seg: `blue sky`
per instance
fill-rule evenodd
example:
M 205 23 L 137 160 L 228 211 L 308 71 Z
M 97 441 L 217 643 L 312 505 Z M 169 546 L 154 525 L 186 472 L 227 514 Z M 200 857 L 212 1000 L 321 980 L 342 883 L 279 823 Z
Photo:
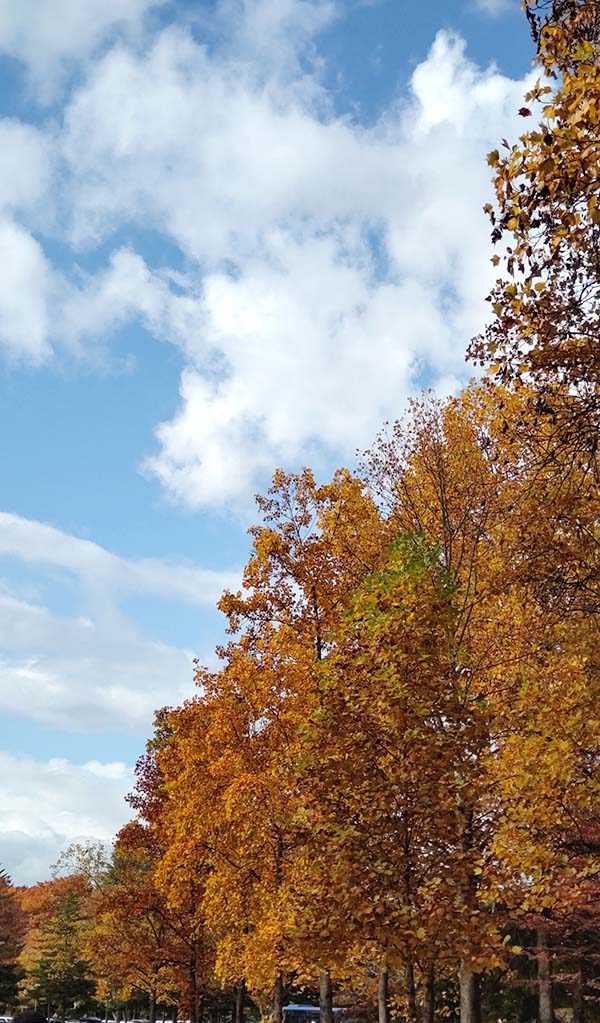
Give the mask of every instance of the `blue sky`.
M 492 192 L 484 154 L 520 129 L 517 113 L 531 68 L 531 42 L 517 0 L 451 0 L 418 5 L 397 0 L 45 0 L 0 0 L 0 441 L 3 484 L 0 511 L 0 860 L 20 882 L 40 880 L 69 841 L 110 837 L 128 816 L 123 799 L 157 706 L 176 703 L 192 692 L 192 658 L 211 664 L 224 627 L 214 605 L 224 586 L 237 586 L 250 547 L 245 529 L 254 520 L 253 493 L 266 487 L 274 467 L 312 465 L 323 477 L 371 442 L 383 420 L 399 416 L 409 395 L 425 385 L 447 394 L 466 380 L 465 345 L 484 322 L 491 271 L 487 223 L 480 209 Z

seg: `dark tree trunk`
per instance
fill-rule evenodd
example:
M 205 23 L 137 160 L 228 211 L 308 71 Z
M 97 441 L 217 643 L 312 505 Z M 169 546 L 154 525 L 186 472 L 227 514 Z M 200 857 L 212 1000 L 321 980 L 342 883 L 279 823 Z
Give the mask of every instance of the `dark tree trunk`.
M 584 982 L 582 964 L 580 960 L 577 964 L 577 968 L 573 985 L 573 1014 L 572 1023 L 584 1023 Z
M 481 1023 L 480 987 L 479 976 L 462 963 L 459 972 L 460 996 L 460 1023 Z
M 320 989 L 319 993 L 320 1013 L 320 1023 L 333 1023 L 333 997 L 331 977 L 329 971 L 322 971 L 320 975 Z
M 405 974 L 407 1001 L 407 1017 L 408 1023 L 417 1023 L 417 1013 L 416 990 L 414 970 L 414 965 L 411 959 L 406 964 Z
M 190 1023 L 199 1023 L 200 1018 L 199 1005 L 198 979 L 196 965 L 196 950 L 194 944 L 194 948 L 190 950 L 190 958 L 188 964 L 188 971 L 190 998 Z
M 156 999 L 154 994 L 151 994 L 149 1000 L 149 1008 L 148 1023 L 156 1023 Z
M 551 966 L 549 950 L 549 937 L 547 929 L 543 927 L 537 930 L 538 953 L 537 957 L 538 969 L 538 1015 L 539 1023 L 554 1023 L 553 996 Z
M 382 965 L 380 969 L 378 989 L 378 1023 L 390 1023 L 389 1010 L 389 976 L 387 966 Z
M 245 982 L 242 978 L 237 984 L 235 994 L 234 1019 L 234 1023 L 244 1023 L 245 993 Z
M 283 980 L 282 975 L 280 972 L 276 975 L 273 992 L 273 1023 L 282 1023 L 283 993 Z
M 435 981 L 435 969 L 433 963 L 429 968 L 426 977 L 424 989 L 424 994 L 422 1008 L 422 1023 L 434 1023 L 435 1013 L 435 991 L 434 987 Z

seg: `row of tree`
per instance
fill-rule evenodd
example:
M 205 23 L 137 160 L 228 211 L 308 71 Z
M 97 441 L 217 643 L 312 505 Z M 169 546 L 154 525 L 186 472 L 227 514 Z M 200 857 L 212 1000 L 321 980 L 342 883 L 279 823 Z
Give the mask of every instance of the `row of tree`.
M 144 992 L 152 1019 L 158 1005 L 172 1005 L 193 1023 L 231 1011 L 239 1023 L 248 1004 L 280 1023 L 285 997 L 302 990 L 319 996 L 323 1023 L 332 1022 L 332 993 L 356 1010 L 429 1023 L 441 1015 L 475 1023 L 485 1016 L 553 1023 L 555 996 L 576 1023 L 597 1013 L 600 893 L 600 461 L 600 72 L 598 4 L 590 0 L 525 3 L 537 44 L 541 77 L 521 111 L 536 127 L 488 157 L 495 174 L 496 203 L 488 207 L 495 242 L 505 241 L 489 326 L 470 351 L 488 372 L 455 399 L 415 401 L 404 420 L 386 428 L 355 474 L 340 469 L 328 484 L 317 483 L 311 472 L 276 473 L 270 492 L 258 500 L 261 517 L 241 591 L 221 598 L 230 636 L 216 673 L 197 667 L 198 696 L 180 708 L 160 711 L 131 802 L 137 817 L 120 834 L 109 862 L 84 849 L 69 857 L 72 874 L 14 895 L 28 921 L 21 961 L 23 991 L 65 1009 L 70 996 L 43 983 L 62 968 L 49 951 L 60 927 L 78 943 L 63 960 L 111 1006 Z

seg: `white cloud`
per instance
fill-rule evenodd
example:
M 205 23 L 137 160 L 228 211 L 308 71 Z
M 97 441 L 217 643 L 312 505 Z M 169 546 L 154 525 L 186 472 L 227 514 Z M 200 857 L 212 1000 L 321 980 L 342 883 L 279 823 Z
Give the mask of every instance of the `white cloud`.
M 451 371 L 454 361 L 449 352 L 451 334 L 423 288 L 411 281 L 394 287 L 384 284 L 372 286 L 359 266 L 338 260 L 336 244 L 329 238 L 294 244 L 285 239 L 281 267 L 268 267 L 258 260 L 237 282 L 225 275 L 214 275 L 206 282 L 205 299 L 207 326 L 206 344 L 224 353 L 231 371 L 213 384 L 192 368 L 182 378 L 182 409 L 176 419 L 159 427 L 160 455 L 147 463 L 168 489 L 191 507 L 235 499 L 251 489 L 257 476 L 283 462 L 302 460 L 312 444 L 312 461 L 319 458 L 318 443 L 325 443 L 331 452 L 354 450 L 355 441 L 373 436 L 389 408 L 390 394 L 398 407 L 405 400 L 415 351 L 437 357 L 436 372 Z M 411 324 L 410 345 L 403 343 L 402 320 Z M 427 351 L 432 336 L 440 347 L 436 353 Z M 364 340 L 376 338 L 376 348 Z
M 2 866 L 7 869 L 16 884 L 31 884 L 49 876 L 49 866 L 68 845 L 75 841 L 98 840 L 110 842 L 130 814 L 123 798 L 133 788 L 133 770 L 121 762 L 105 764 L 94 761 L 78 765 L 62 759 L 38 761 L 28 756 L 13 756 L 0 751 L 0 771 L 2 778 L 0 793 L 0 842 L 2 849 Z
M 26 226 L 17 219 L 21 214 L 30 219 L 41 213 L 52 178 L 52 158 L 50 142 L 40 130 L 11 119 L 0 119 L 0 255 L 2 270 L 0 277 L 0 343 L 12 359 L 23 359 L 37 365 L 51 355 L 50 331 L 51 309 L 59 278 L 43 251 L 42 247 Z
M 301 75 L 303 66 L 318 66 L 319 62 L 314 40 L 323 29 L 332 23 L 341 12 L 339 0 L 219 0 L 215 12 L 215 21 L 222 26 L 226 55 L 248 63 L 247 70 L 260 78 L 277 76 L 289 80 L 293 78 L 310 91 L 314 90 L 315 82 Z
M 130 36 L 140 34 L 146 14 L 162 5 L 166 0 L 92 0 L 30 0 L 22 4 L 13 0 L 0 0 L 0 51 L 23 62 L 28 70 L 38 97 L 45 101 L 51 98 L 69 66 L 90 56 L 104 40 L 116 31 L 125 33 Z
M 150 594 L 194 604 L 213 606 L 225 588 L 237 588 L 240 580 L 240 571 L 216 571 L 202 568 L 190 562 L 155 558 L 132 560 L 117 556 L 91 541 L 67 534 L 50 525 L 26 519 L 17 515 L 0 512 L 0 554 L 13 556 L 30 564 L 50 565 L 66 569 L 79 577 L 85 587 L 99 594 Z
M 120 253 L 116 303 L 106 300 L 108 275 L 99 279 L 91 322 L 101 323 L 103 309 L 136 309 L 151 329 L 183 346 L 189 364 L 182 374 L 180 410 L 157 430 L 159 451 L 145 463 L 173 496 L 195 508 L 243 498 L 274 465 L 317 459 L 323 448 L 336 458 L 351 458 L 356 447 L 369 442 L 383 419 L 397 414 L 407 394 L 424 381 L 445 386 L 466 376 L 463 353 L 470 336 L 480 328 L 487 310 L 483 300 L 492 280 L 487 223 L 480 209 L 491 193 L 485 155 L 502 135 L 515 133 L 524 85 L 470 63 L 459 38 L 440 32 L 427 59 L 414 70 L 409 95 L 370 130 L 326 114 L 315 76 L 312 89 L 297 89 L 298 80 L 264 81 L 239 58 L 209 53 L 180 32 L 166 31 L 143 58 L 121 48 L 107 55 L 69 106 L 62 152 L 70 168 L 72 238 L 79 244 L 94 244 L 122 221 L 143 223 L 169 235 L 202 277 L 181 294 L 132 254 Z M 80 315 L 91 308 L 88 290 L 82 294 Z
M 372 128 L 333 115 L 311 39 L 340 12 L 329 0 L 219 0 L 214 17 L 212 46 L 200 45 L 179 26 L 159 31 L 150 47 L 133 48 L 121 42 L 98 58 L 66 107 L 56 157 L 63 170 L 58 206 L 73 246 L 93 249 L 126 224 L 167 238 L 179 248 L 185 272 L 149 266 L 132 248 L 116 248 L 103 269 L 68 280 L 52 275 L 32 237 L 15 235 L 24 253 L 14 266 L 24 285 L 7 287 L 5 344 L 38 361 L 61 343 L 84 355 L 129 321 L 140 320 L 151 334 L 179 345 L 184 358 L 179 407 L 171 420 L 157 425 L 157 449 L 143 467 L 157 476 L 172 497 L 194 508 L 244 500 L 276 464 L 352 459 L 355 448 L 369 443 L 383 419 L 397 415 L 407 395 L 421 385 L 454 386 L 469 373 L 462 356 L 469 338 L 481 328 L 487 309 L 483 300 L 492 280 L 488 226 L 480 208 L 492 193 L 485 153 L 520 128 L 516 114 L 526 85 L 469 62 L 461 39 L 442 31 L 413 75 L 409 89 Z M 280 63 L 275 55 L 285 43 L 291 53 Z
M 52 154 L 49 141 L 40 130 L 13 119 L 3 118 L 0 122 L 0 150 L 2 157 L 0 164 L 0 209 L 11 209 L 28 208 L 38 202 L 45 193 L 50 180 Z
M 475 7 L 485 13 L 494 16 L 498 15 L 509 9 L 518 9 L 518 0 L 475 0 Z
M 0 653 L 0 711 L 30 719 L 49 727 L 83 732 L 124 731 L 143 735 L 148 733 L 155 708 L 166 705 L 176 705 L 193 692 L 193 654 L 145 637 L 133 623 L 114 609 L 89 617 L 63 618 L 53 614 L 45 607 L 24 602 L 6 594 L 0 594 L 0 633 L 3 638 Z
M 54 273 L 39 244 L 31 235 L 12 219 L 0 216 L 0 263 L 2 270 L 0 277 L 0 344 L 5 346 L 10 355 L 20 359 L 24 358 L 36 365 L 48 357 L 51 351 L 49 340 L 49 304 L 54 288 Z
M 0 512 L 0 554 L 41 570 L 49 567 L 70 573 L 78 583 L 79 614 L 69 617 L 53 613 L 49 607 L 17 593 L 7 582 L 0 594 L 0 712 L 19 715 L 51 727 L 93 732 L 122 730 L 144 735 L 149 730 L 155 708 L 179 703 L 193 692 L 193 653 L 149 638 L 119 610 L 119 599 L 129 595 L 156 596 L 163 600 L 213 606 L 225 586 L 238 588 L 240 573 L 208 571 L 192 564 L 158 559 L 127 560 L 116 556 L 96 544 L 68 535 L 53 527 Z

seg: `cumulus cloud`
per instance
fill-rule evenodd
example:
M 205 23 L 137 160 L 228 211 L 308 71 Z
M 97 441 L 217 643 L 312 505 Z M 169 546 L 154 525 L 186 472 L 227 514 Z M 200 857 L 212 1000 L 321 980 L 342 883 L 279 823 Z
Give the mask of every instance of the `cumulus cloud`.
M 68 280 L 52 278 L 35 240 L 14 236 L 23 288 L 6 288 L 6 344 L 37 361 L 61 343 L 84 354 L 131 320 L 141 321 L 152 335 L 179 345 L 184 360 L 179 406 L 171 420 L 156 425 L 157 447 L 141 468 L 155 475 L 174 499 L 196 509 L 243 501 L 276 465 L 351 459 L 356 448 L 369 443 L 383 419 L 397 415 L 408 393 L 426 383 L 443 391 L 467 377 L 463 355 L 468 339 L 482 327 L 487 309 L 483 300 L 492 282 L 488 227 L 480 208 L 491 194 L 485 154 L 501 138 L 519 131 L 517 112 L 526 85 L 469 61 L 463 40 L 441 31 L 426 58 L 415 68 L 409 87 L 373 127 L 334 115 L 332 99 L 323 86 L 314 39 L 340 12 L 340 6 L 326 0 L 222 0 L 214 7 L 210 43 L 201 44 L 179 25 L 155 32 L 151 45 L 134 48 L 122 40 L 97 59 L 67 103 L 54 157 L 62 169 L 58 214 L 74 250 L 107 246 L 124 225 L 153 232 L 178 247 L 180 267 L 153 265 L 132 247 L 116 247 L 103 269 Z M 277 64 L 277 40 L 294 55 Z
M 0 210 L 10 210 L 29 209 L 37 203 L 45 193 L 49 185 L 52 165 L 52 155 L 51 146 L 48 139 L 41 130 L 14 119 L 2 118 L 0 122 L 0 150 L 2 154 L 0 165 Z
M 98 840 L 110 842 L 129 814 L 123 797 L 133 788 L 133 770 L 122 762 L 103 763 L 92 761 L 78 765 L 63 759 L 39 761 L 27 756 L 12 756 L 0 751 L 0 770 L 3 780 L 0 792 L 0 841 L 2 848 L 2 866 L 7 869 L 16 884 L 32 884 L 49 876 L 49 866 L 68 845 L 75 841 Z
M 0 262 L 2 266 L 0 277 L 0 344 L 4 345 L 12 357 L 38 364 L 47 358 L 51 350 L 49 339 L 49 304 L 54 288 L 54 273 L 39 243 L 12 218 L 0 216 Z
M 340 4 L 334 0 L 219 0 L 216 7 L 214 18 L 217 25 L 221 24 L 225 52 L 238 60 L 245 59 L 250 63 L 255 74 L 273 76 L 274 72 L 288 78 L 302 69 L 302 61 L 318 62 L 314 38 L 338 16 Z
M 352 456 L 356 446 L 370 442 L 382 419 L 397 414 L 408 393 L 424 382 L 446 388 L 467 375 L 462 354 L 471 335 L 481 327 L 485 314 L 484 298 L 492 280 L 487 225 L 480 209 L 490 192 L 485 154 L 501 136 L 517 130 L 516 114 L 525 85 L 468 61 L 463 41 L 443 31 L 412 76 L 409 94 L 369 130 L 326 112 L 318 89 L 298 91 L 297 80 L 266 83 L 237 58 L 206 50 L 180 31 L 168 30 L 143 57 L 119 47 L 107 55 L 69 105 L 62 144 L 69 175 L 72 238 L 75 244 L 95 244 L 123 221 L 150 224 L 175 242 L 199 275 L 179 289 L 132 254 L 119 254 L 118 301 L 106 301 L 110 272 L 98 281 L 93 322 L 101 322 L 103 309 L 137 311 L 151 329 L 183 346 L 188 364 L 181 377 L 179 412 L 157 428 L 158 451 L 144 464 L 176 499 L 193 507 L 214 506 L 243 497 L 274 464 Z M 88 290 L 79 303 L 79 322 L 90 308 Z M 319 16 L 333 16 L 320 4 Z
M 0 0 L 0 51 L 24 63 L 31 77 L 32 83 L 40 99 L 51 100 L 69 67 L 91 55 L 105 40 L 116 32 L 123 32 L 129 36 L 140 34 L 146 14 L 162 5 L 166 0 L 111 0 L 110 4 L 101 0 L 33 0 L 33 4 L 15 3 L 11 0 Z

